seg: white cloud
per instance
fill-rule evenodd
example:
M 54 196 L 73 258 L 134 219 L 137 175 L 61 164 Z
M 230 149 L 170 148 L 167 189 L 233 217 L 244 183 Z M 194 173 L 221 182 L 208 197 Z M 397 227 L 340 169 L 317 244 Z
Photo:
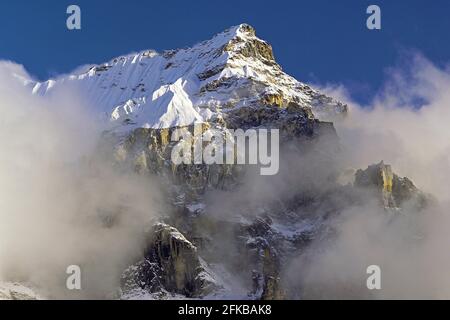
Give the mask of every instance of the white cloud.
M 335 123 L 338 134 L 344 147 L 342 162 L 347 166 L 355 168 L 365 168 L 369 165 L 383 160 L 392 165 L 394 171 L 413 180 L 418 187 L 436 196 L 440 203 L 420 213 L 410 209 L 405 210 L 394 219 L 388 213 L 367 201 L 365 205 L 355 206 L 344 211 L 334 222 L 338 237 L 330 242 L 319 242 L 289 265 L 287 275 L 292 282 L 296 281 L 306 298 L 450 298 L 450 286 L 447 281 L 450 268 L 450 255 L 448 250 L 450 223 L 449 208 L 450 196 L 450 71 L 445 68 L 439 68 L 424 57 L 416 54 L 404 62 L 407 67 L 389 69 L 389 77 L 380 93 L 365 107 L 352 100 L 348 90 L 342 85 L 327 86 L 324 91 L 348 103 L 351 110 L 347 118 Z M 366 267 L 373 264 L 381 266 L 382 276 L 382 290 L 369 291 L 365 286 L 367 277 Z
M 0 62 L 0 179 L 0 278 L 11 281 L 29 281 L 44 288 L 50 297 L 88 297 L 101 298 L 115 289 L 120 278 L 120 272 L 134 256 L 140 254 L 142 229 L 145 222 L 156 216 L 159 204 L 158 189 L 149 181 L 130 174 L 115 171 L 110 164 L 110 159 L 101 155 L 98 147 L 100 131 L 81 99 L 76 93 L 69 91 L 59 93 L 49 98 L 33 96 L 28 88 L 23 86 L 22 78 L 30 78 L 22 67 L 8 62 Z M 80 292 L 69 292 L 65 287 L 66 267 L 73 264 L 81 266 L 84 291 Z M 106 229 L 101 222 L 101 217 L 113 213 L 117 223 Z

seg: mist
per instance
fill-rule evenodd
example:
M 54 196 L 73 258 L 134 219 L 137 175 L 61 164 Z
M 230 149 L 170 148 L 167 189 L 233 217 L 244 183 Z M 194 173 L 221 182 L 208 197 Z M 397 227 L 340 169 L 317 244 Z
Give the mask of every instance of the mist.
M 210 209 L 208 213 L 223 221 L 237 219 L 243 215 L 251 219 L 263 212 L 268 212 L 277 219 L 276 211 L 290 214 L 289 203 L 295 203 L 311 196 L 312 205 L 302 206 L 294 213 L 298 220 L 321 221 L 321 231 L 309 245 L 282 260 L 280 277 L 289 298 L 298 299 L 450 299 L 450 284 L 446 281 L 450 272 L 450 255 L 448 251 L 450 223 L 449 209 L 450 203 L 450 94 L 450 68 L 435 66 L 422 55 L 415 53 L 406 57 L 403 64 L 387 70 L 385 84 L 369 105 L 360 105 L 351 99 L 351 90 L 342 85 L 318 86 L 321 91 L 349 105 L 348 116 L 328 119 L 333 121 L 338 137 L 324 136 L 307 148 L 296 143 L 283 147 L 280 151 L 280 173 L 272 177 L 259 176 L 257 172 L 247 172 L 242 184 L 231 190 L 216 190 L 209 193 L 205 200 Z M 341 173 L 350 172 L 353 176 L 355 169 L 364 169 L 383 160 L 398 176 L 410 178 L 418 188 L 433 197 L 434 201 L 422 211 L 407 203 L 401 210 L 385 210 L 375 194 L 358 188 L 343 188 L 336 192 L 336 183 Z M 240 244 L 224 231 L 217 236 L 223 242 L 217 256 L 232 255 Z M 372 264 L 381 268 L 381 290 L 368 290 L 366 283 L 369 276 L 366 271 Z M 246 270 L 240 264 L 237 269 Z M 347 179 L 344 184 L 353 182 Z
M 449 211 L 450 147 L 450 68 L 435 66 L 423 56 L 416 53 L 405 57 L 405 63 L 388 70 L 385 85 L 369 105 L 360 105 L 351 99 L 350 90 L 341 85 L 332 85 L 321 88 L 328 94 L 348 104 L 350 109 L 347 117 L 341 120 L 335 119 L 335 125 L 343 150 L 337 160 L 342 168 L 366 169 L 368 165 L 384 161 L 392 166 L 393 171 L 402 177 L 407 175 L 419 189 L 431 194 L 436 198 L 436 202 L 419 212 L 408 205 L 396 214 L 380 208 L 379 203 L 367 195 L 362 197 L 358 203 L 347 208 L 328 222 L 336 231 L 336 235 L 325 241 L 317 241 L 286 265 L 284 275 L 292 294 L 298 298 L 313 299 L 340 299 L 344 298 L 375 299 L 450 299 L 450 285 L 447 280 L 450 273 L 449 233 L 450 227 Z M 381 269 L 381 290 L 369 290 L 365 284 L 369 275 L 365 272 L 369 265 L 378 265 Z
M 74 87 L 60 90 L 45 98 L 32 95 L 31 90 L 23 85 L 23 80 L 31 78 L 22 67 L 10 62 L 0 62 L 0 138 L 2 142 L 0 154 L 0 254 L 0 281 L 15 281 L 32 284 L 42 296 L 50 298 L 103 298 L 114 297 L 119 284 L 121 272 L 137 257 L 142 254 L 143 243 L 142 234 L 147 223 L 159 216 L 164 207 L 160 189 L 152 179 L 116 168 L 109 157 L 101 153 L 99 146 L 103 128 L 89 105 Z M 77 265 L 81 268 L 82 290 L 69 291 L 66 287 L 66 268 L 71 265 Z

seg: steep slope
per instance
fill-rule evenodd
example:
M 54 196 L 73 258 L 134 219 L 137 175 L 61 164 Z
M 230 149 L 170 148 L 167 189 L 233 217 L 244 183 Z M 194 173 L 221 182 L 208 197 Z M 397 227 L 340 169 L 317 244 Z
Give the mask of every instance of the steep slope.
M 93 66 L 75 74 L 40 83 L 27 80 L 24 81 L 34 94 L 45 96 L 62 88 L 75 87 L 86 96 L 102 119 L 108 122 L 114 128 L 130 130 L 140 127 L 147 128 L 166 128 L 189 125 L 195 122 L 203 122 L 218 118 L 230 110 L 257 104 L 284 106 L 294 103 L 311 109 L 315 116 L 319 118 L 327 115 L 346 112 L 347 106 L 314 90 L 283 72 L 281 68 L 275 61 L 271 46 L 266 42 L 256 37 L 255 30 L 249 25 L 241 24 L 216 35 L 212 39 L 200 43 L 190 48 L 166 51 L 160 54 L 150 50 L 116 58 L 105 64 Z

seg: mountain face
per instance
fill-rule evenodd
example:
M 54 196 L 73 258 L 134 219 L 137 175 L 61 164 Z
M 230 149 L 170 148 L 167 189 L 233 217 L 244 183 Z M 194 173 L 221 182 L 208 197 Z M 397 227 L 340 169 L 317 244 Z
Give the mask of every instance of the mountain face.
M 176 180 L 189 186 L 189 197 L 197 195 L 210 185 L 214 187 L 233 181 L 240 168 L 236 166 L 175 166 L 168 162 L 174 145 L 169 142 L 175 129 L 199 123 L 204 124 L 203 130 L 213 129 L 221 131 L 225 137 L 229 129 L 251 129 L 256 128 L 279 129 L 282 141 L 302 137 L 307 139 L 324 134 L 336 136 L 332 123 L 321 121 L 345 116 L 347 109 L 346 105 L 317 91 L 286 74 L 275 60 L 272 48 L 269 44 L 257 37 L 254 29 L 249 25 L 241 24 L 216 35 L 211 39 L 186 49 L 170 50 L 159 54 L 153 51 L 146 51 L 116 58 L 105 64 L 83 68 L 74 74 L 42 83 L 25 80 L 25 84 L 35 95 L 48 96 L 66 88 L 74 88 L 89 101 L 94 115 L 98 117 L 101 126 L 114 137 L 114 158 L 123 163 L 131 163 L 139 171 L 175 176 Z
M 105 129 L 105 144 L 102 148 L 118 168 L 128 168 L 150 179 L 157 176 L 163 182 L 170 208 L 159 221 L 152 223 L 144 235 L 146 242 L 140 258 L 130 261 L 121 278 L 121 288 L 115 297 L 125 299 L 209 298 L 268 299 L 303 298 L 305 288 L 290 283 L 291 274 L 287 267 L 295 259 L 307 254 L 315 245 L 333 240 L 336 235 L 335 222 L 343 211 L 375 198 L 381 211 L 398 213 L 406 202 L 417 201 L 420 208 L 426 206 L 429 199 L 407 178 L 400 178 L 384 163 L 351 173 L 351 182 L 344 184 L 338 181 L 343 169 L 336 163 L 341 151 L 338 136 L 331 121 L 348 114 L 346 105 L 317 91 L 286 74 L 275 60 L 271 45 L 257 37 L 254 28 L 242 23 L 190 48 L 167 51 L 161 54 L 151 51 L 119 57 L 105 64 L 87 67 L 71 75 L 41 83 L 24 80 L 24 84 L 36 95 L 49 96 L 68 87 L 75 88 L 89 101 L 101 127 Z M 169 158 L 175 145 L 169 138 L 177 128 L 191 128 L 198 123 L 202 123 L 202 133 L 212 128 L 224 134 L 233 129 L 278 129 L 280 133 L 280 172 L 272 177 L 255 176 L 251 168 L 244 165 L 173 164 Z
M 220 118 L 227 112 L 264 105 L 275 105 L 283 108 L 293 103 L 307 109 L 316 117 L 347 112 L 347 106 L 314 90 L 283 72 L 281 68 L 276 62 L 270 45 L 256 36 L 255 31 L 250 25 L 242 24 L 218 34 L 211 39 L 186 49 L 172 50 L 159 54 L 151 50 L 116 58 L 105 64 L 88 67 L 75 74 L 42 83 L 25 81 L 34 94 L 44 96 L 67 86 L 75 86 L 91 103 L 96 112 L 114 128 L 129 130 L 137 128 L 151 128 L 158 129 L 185 126 L 198 122 L 205 122 Z

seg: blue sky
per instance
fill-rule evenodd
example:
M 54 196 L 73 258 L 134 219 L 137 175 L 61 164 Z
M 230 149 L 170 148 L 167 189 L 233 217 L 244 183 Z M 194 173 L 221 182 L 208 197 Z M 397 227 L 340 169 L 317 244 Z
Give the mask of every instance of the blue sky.
M 437 65 L 443 66 L 450 62 L 450 0 L 388 0 L 342 0 L 250 1 L 237 0 L 217 1 L 193 0 L 189 1 L 151 0 L 2 0 L 0 4 L 0 58 L 23 64 L 32 75 L 42 80 L 70 71 L 79 65 L 104 62 L 115 56 L 145 49 L 153 48 L 158 51 L 187 46 L 206 39 L 230 26 L 245 22 L 254 26 L 259 37 L 271 43 L 277 60 L 287 72 L 299 80 L 311 83 L 341 83 L 351 90 L 352 97 L 360 102 L 367 102 L 383 83 L 387 69 L 402 62 L 405 53 L 416 49 Z M 82 12 L 82 31 L 68 31 L 66 27 L 66 7 L 71 4 L 80 5 Z M 371 4 L 380 5 L 382 12 L 382 31 L 369 31 L 366 27 L 366 7 Z

